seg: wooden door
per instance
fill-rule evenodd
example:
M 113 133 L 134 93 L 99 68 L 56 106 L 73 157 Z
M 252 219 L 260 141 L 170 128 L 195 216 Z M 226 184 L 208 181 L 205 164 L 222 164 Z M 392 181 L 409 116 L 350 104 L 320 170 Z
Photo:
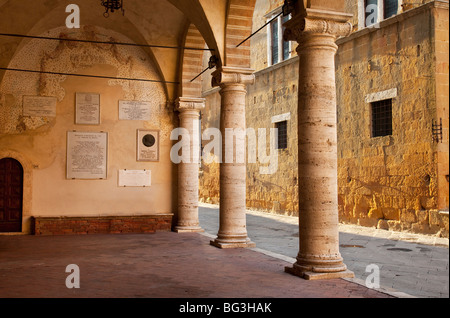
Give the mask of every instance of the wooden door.
M 19 162 L 10 158 L 0 159 L 0 232 L 22 232 L 22 211 L 23 189 L 23 168 Z

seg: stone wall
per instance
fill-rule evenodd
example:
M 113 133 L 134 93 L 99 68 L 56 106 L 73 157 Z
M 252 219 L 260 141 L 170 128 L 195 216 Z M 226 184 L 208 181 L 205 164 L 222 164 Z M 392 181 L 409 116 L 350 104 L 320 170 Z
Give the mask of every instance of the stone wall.
M 448 236 L 448 214 L 440 212 L 443 206 L 438 204 L 439 200 L 446 200 L 448 210 L 448 181 L 446 193 L 443 186 L 439 187 L 438 182 L 449 171 L 437 171 L 439 153 L 443 151 L 433 139 L 432 126 L 445 104 L 437 104 L 435 78 L 435 38 L 437 33 L 434 28 L 436 7 L 434 2 L 381 22 L 380 28 L 366 29 L 356 32 L 348 38 L 338 41 L 339 49 L 336 61 L 337 67 L 339 171 L 339 209 L 341 221 L 386 229 L 407 231 Z M 393 135 L 373 138 L 371 134 L 371 105 L 365 100 L 370 94 L 385 92 L 392 97 Z M 444 10 L 439 18 L 445 19 Z M 448 145 L 448 132 L 444 142 Z
M 339 49 L 336 59 L 337 64 L 339 187 L 339 213 L 341 222 L 350 223 L 387 229 L 430 234 L 448 237 L 448 182 L 448 82 L 448 3 L 437 1 L 416 8 L 408 7 L 409 11 L 382 22 L 379 29 L 366 29 L 354 32 L 352 36 L 338 41 Z M 248 87 L 247 106 L 247 127 L 273 129 L 272 116 L 289 113 L 288 130 L 288 149 L 279 151 L 278 169 L 274 174 L 264 175 L 259 172 L 260 164 L 247 164 L 247 208 L 289 215 L 298 215 L 297 147 L 297 105 L 298 57 L 267 68 L 267 29 L 263 30 L 251 39 L 252 66 L 256 71 L 256 83 Z M 393 136 L 371 138 L 371 123 L 370 104 L 365 101 L 367 95 L 385 91 L 397 93 L 393 101 Z M 219 164 L 204 167 L 201 176 L 200 197 L 203 202 L 219 203 Z M 220 116 L 220 97 L 217 91 L 208 90 L 203 128 L 213 125 L 218 125 Z M 271 2 L 257 0 L 254 18 L 254 31 L 265 22 L 265 15 L 274 9 Z M 434 142 L 431 130 L 433 121 L 443 117 L 443 141 L 438 143 Z M 348 9 L 357 16 L 358 10 L 357 1 L 348 1 Z
M 270 150 L 269 135 L 271 129 L 275 128 L 272 118 L 276 116 L 281 116 L 287 118 L 288 142 L 287 148 L 278 150 L 278 159 L 277 168 L 272 174 L 262 174 L 260 168 L 268 165 L 259 161 L 247 164 L 247 208 L 254 209 L 289 215 L 298 215 L 298 189 L 297 158 L 298 154 L 297 123 L 298 58 L 294 58 L 263 70 L 256 73 L 256 83 L 248 87 L 247 104 L 247 126 L 257 131 L 261 128 L 265 129 L 267 137 L 266 148 L 268 154 Z
M 212 154 L 208 154 L 207 158 L 203 158 L 200 170 L 199 189 L 199 197 L 200 201 L 213 204 L 219 204 L 220 198 L 220 168 L 219 159 Z M 220 129 L 220 111 L 221 97 L 217 89 L 210 89 L 204 94 L 205 102 L 205 108 L 202 112 L 202 132 L 209 128 L 215 128 Z M 203 146 L 210 141 L 203 141 L 201 146 Z

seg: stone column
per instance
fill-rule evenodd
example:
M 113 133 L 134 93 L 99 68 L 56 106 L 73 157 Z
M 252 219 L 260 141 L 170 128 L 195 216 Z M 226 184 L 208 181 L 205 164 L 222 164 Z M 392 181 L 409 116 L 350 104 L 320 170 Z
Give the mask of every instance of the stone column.
M 198 211 L 199 193 L 199 176 L 200 152 L 200 134 L 199 126 L 200 112 L 205 106 L 205 100 L 201 98 L 191 98 L 181 97 L 176 102 L 176 110 L 179 111 L 180 127 L 185 129 L 189 132 L 190 138 L 190 148 L 191 152 L 189 156 L 189 163 L 181 162 L 178 167 L 178 217 L 177 224 L 174 229 L 175 232 L 203 232 L 203 230 L 199 225 Z
M 285 271 L 307 279 L 320 279 L 344 277 L 354 277 L 353 273 L 347 270 L 340 253 L 339 248 L 338 194 L 337 177 L 337 118 L 335 72 L 335 56 L 338 47 L 335 43 L 338 36 L 348 36 L 352 29 L 352 24 L 348 23 L 349 15 L 307 9 L 307 17 L 298 14 L 285 24 L 286 30 L 284 35 L 285 39 L 298 42 L 299 68 L 298 119 L 298 135 L 299 213 L 299 235 L 300 245 L 296 263 Z
M 246 160 L 245 156 L 246 104 L 246 85 L 254 83 L 255 78 L 252 70 L 246 69 L 227 67 L 223 67 L 213 73 L 213 78 L 212 83 L 213 87 L 220 86 L 221 102 L 221 120 L 222 148 L 222 158 L 220 168 L 220 225 L 217 238 L 213 241 L 211 241 L 211 245 L 221 248 L 243 248 L 256 246 L 248 238 L 246 226 Z M 235 138 L 227 138 L 227 134 L 234 132 L 240 142 L 230 142 Z

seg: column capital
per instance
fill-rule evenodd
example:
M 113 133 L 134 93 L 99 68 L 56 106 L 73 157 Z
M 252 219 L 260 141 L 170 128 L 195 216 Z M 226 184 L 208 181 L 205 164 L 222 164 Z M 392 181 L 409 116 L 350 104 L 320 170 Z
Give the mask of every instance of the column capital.
M 204 109 L 205 107 L 205 99 L 203 98 L 183 97 L 179 97 L 175 102 L 175 109 L 180 112 L 191 111 L 200 111 Z
M 245 85 L 250 84 L 254 84 L 255 80 L 254 70 L 245 68 L 229 67 L 224 66 L 212 73 L 212 86 L 214 87 L 221 86 L 229 84 L 241 84 Z
M 294 16 L 294 17 L 283 25 L 287 28 L 286 29 L 283 36 L 286 41 L 295 41 L 300 42 L 305 35 L 312 34 L 320 34 L 334 36 L 335 38 L 343 36 L 348 36 L 351 34 L 353 27 L 351 22 L 347 21 L 352 15 L 341 13 L 321 10 L 307 9 L 307 14 Z

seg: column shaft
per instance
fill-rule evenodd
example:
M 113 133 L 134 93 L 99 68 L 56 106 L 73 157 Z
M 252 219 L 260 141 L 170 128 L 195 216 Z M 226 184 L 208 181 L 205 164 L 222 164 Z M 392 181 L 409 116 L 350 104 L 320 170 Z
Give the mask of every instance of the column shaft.
M 317 279 L 341 277 L 353 277 L 353 273 L 347 270 L 339 251 L 338 191 L 337 186 L 337 125 L 336 102 L 335 69 L 335 56 L 337 49 L 335 42 L 337 34 L 333 31 L 345 30 L 348 24 L 326 20 L 310 19 L 297 17 L 286 24 L 289 28 L 285 35 L 289 39 L 295 39 L 299 44 L 297 51 L 299 55 L 298 133 L 299 214 L 299 237 L 300 241 L 297 261 L 292 268 L 286 268 L 287 271 L 307 279 Z
M 254 77 L 251 70 L 239 70 L 227 68 L 223 68 L 214 74 L 213 82 L 213 86 L 221 85 L 221 122 L 222 144 L 222 162 L 220 168 L 220 222 L 219 231 L 216 239 L 210 242 L 213 245 L 220 248 L 228 248 L 251 247 L 256 246 L 248 239 L 246 224 L 246 181 L 245 136 L 246 125 L 245 114 L 246 92 L 246 84 L 253 83 Z M 232 131 L 238 136 L 235 138 L 244 138 L 244 142 L 229 143 L 230 139 L 225 137 Z
M 185 129 L 189 132 L 190 140 L 190 147 L 189 162 L 181 162 L 178 166 L 178 215 L 177 224 L 174 230 L 177 232 L 204 232 L 199 223 L 198 213 L 199 191 L 199 162 L 200 158 L 199 153 L 195 153 L 199 148 L 199 138 L 200 140 L 198 125 L 200 117 L 200 112 L 204 107 L 204 99 L 180 98 L 177 103 L 177 110 L 180 112 L 179 116 L 180 120 L 180 127 Z

